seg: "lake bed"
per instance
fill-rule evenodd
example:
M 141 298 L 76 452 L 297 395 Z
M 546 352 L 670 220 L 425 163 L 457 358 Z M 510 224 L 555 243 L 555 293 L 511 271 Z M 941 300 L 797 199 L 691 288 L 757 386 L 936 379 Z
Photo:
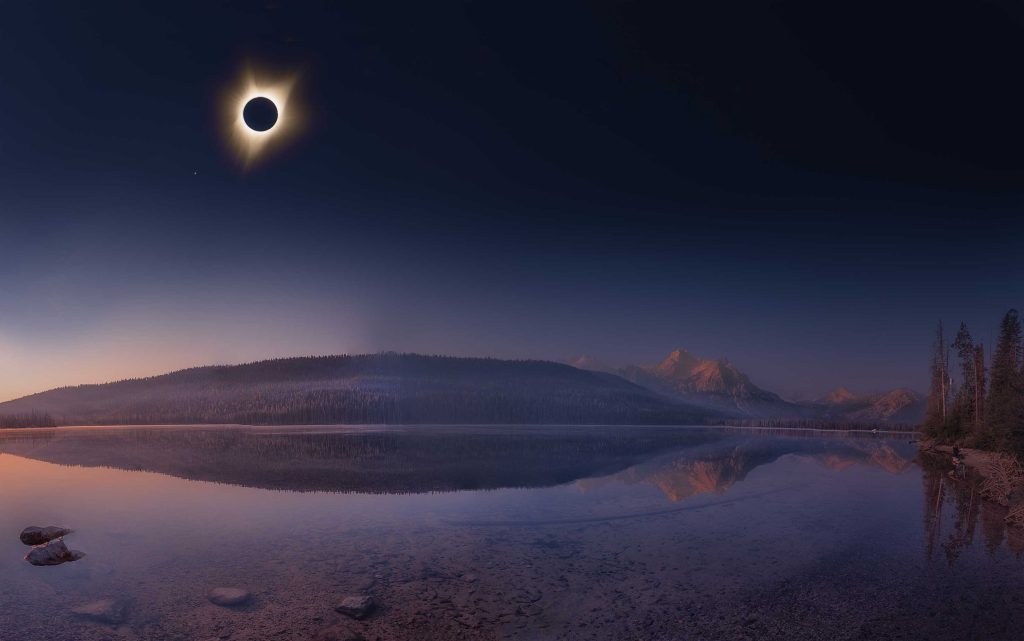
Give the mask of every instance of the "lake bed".
M 68 428 L 0 431 L 0 627 L 0 640 L 63 639 L 382 639 L 1015 639 L 1024 625 L 1024 536 L 1002 526 L 998 509 L 979 501 L 969 486 L 946 480 L 942 463 L 921 458 L 907 436 L 681 427 L 496 427 L 304 428 L 180 427 Z M 56 567 L 31 567 L 17 534 L 28 525 L 72 527 L 68 542 L 88 556 Z M 123 600 L 127 612 L 120 623 L 99 623 L 72 613 L 73 608 L 102 599 Z M 254 595 L 246 605 L 225 608 L 209 602 L 208 591 L 218 586 L 242 586 Z M 378 608 L 361 621 L 334 610 L 349 595 L 369 595 Z

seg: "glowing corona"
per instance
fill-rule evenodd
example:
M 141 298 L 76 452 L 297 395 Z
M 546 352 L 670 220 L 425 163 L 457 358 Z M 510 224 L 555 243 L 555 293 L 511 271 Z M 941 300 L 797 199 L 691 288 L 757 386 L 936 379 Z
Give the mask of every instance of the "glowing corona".
M 249 168 L 257 161 L 289 140 L 300 129 L 301 119 L 293 95 L 296 82 L 295 75 L 271 80 L 251 69 L 246 69 L 239 80 L 226 95 L 222 103 L 225 140 L 243 168 Z M 266 131 L 258 131 L 251 128 L 244 121 L 243 112 L 246 104 L 257 96 L 269 99 L 277 109 L 277 121 Z

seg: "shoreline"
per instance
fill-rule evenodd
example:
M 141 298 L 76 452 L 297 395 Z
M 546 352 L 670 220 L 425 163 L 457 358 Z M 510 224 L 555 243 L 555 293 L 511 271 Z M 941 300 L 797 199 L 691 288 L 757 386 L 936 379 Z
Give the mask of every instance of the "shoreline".
M 990 451 L 964 447 L 960 449 L 965 466 L 975 469 L 982 477 L 983 475 L 979 469 L 985 466 L 991 464 L 994 459 L 1000 456 L 1000 453 Z M 940 453 L 952 456 L 952 446 L 948 445 L 940 445 L 928 440 L 921 440 L 919 446 L 922 452 Z

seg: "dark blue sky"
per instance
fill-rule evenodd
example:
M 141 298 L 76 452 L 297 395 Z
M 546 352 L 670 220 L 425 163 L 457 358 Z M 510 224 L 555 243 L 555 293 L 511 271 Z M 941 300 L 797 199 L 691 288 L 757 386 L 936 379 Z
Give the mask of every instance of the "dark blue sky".
M 727 356 L 762 385 L 785 394 L 816 394 L 841 384 L 862 392 L 901 385 L 923 388 L 934 321 L 966 321 L 989 340 L 1002 313 L 1024 299 L 1024 219 L 1019 215 L 1024 177 L 1024 100 L 1018 70 L 1024 55 L 1024 10 L 1017 3 L 860 3 L 838 7 L 805 1 L 773 3 L 404 3 L 237 3 L 6 6 L 0 37 L 0 399 L 63 384 L 157 373 L 182 366 L 297 354 L 390 350 L 561 359 L 584 351 L 611 362 L 650 362 L 678 346 L 708 357 Z M 246 65 L 298 73 L 303 130 L 282 152 L 243 173 L 225 147 L 217 102 Z

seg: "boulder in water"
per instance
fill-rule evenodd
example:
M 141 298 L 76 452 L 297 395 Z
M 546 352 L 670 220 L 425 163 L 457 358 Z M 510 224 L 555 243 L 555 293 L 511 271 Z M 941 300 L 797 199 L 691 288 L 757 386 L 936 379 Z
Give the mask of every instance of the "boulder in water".
M 104 599 L 71 609 L 74 614 L 97 622 L 115 625 L 122 623 L 126 618 L 128 609 L 128 605 L 124 600 L 118 599 Z
M 21 532 L 20 537 L 21 542 L 26 545 L 42 545 L 71 533 L 72 529 L 56 526 L 39 527 L 37 526 L 31 526 L 26 528 Z
M 252 595 L 249 591 L 242 588 L 232 587 L 218 587 L 213 589 L 208 593 L 208 597 L 211 602 L 217 605 L 226 607 L 243 605 L 250 600 Z
M 25 558 L 30 564 L 38 566 L 50 566 L 78 560 L 85 556 L 82 552 L 68 549 L 62 539 L 56 539 L 44 545 L 33 547 Z

